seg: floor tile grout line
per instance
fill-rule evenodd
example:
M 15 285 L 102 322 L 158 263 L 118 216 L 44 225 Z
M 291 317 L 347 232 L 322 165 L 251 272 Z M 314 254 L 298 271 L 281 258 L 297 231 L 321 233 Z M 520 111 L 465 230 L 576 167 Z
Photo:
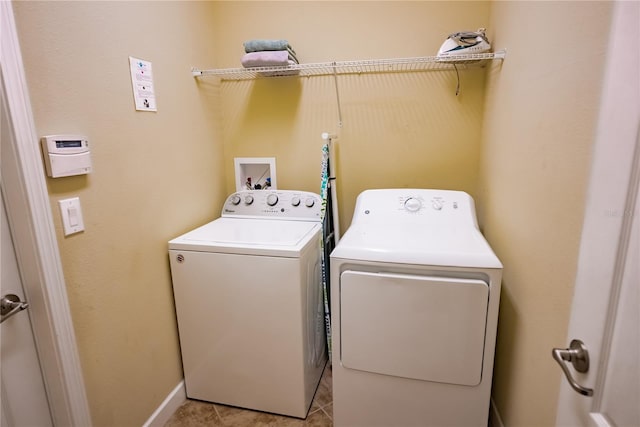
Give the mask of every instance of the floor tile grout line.
M 310 410 L 307 416 L 309 416 L 323 409 L 320 406 L 318 407 L 314 410 Z
M 317 402 L 316 403 L 320 409 L 324 408 L 332 404 L 333 402 L 332 400 L 324 404 L 321 404 Z
M 319 409 L 332 421 L 333 421 L 333 419 L 331 415 L 330 416 L 328 412 L 324 410 L 324 407 Z M 325 405 L 325 407 L 327 406 L 329 405 Z
M 330 403 L 323 405 L 319 405 L 318 408 L 319 410 L 323 409 L 331 404 L 332 403 Z
M 213 406 L 215 412 L 217 416 L 220 420 L 222 422 L 224 421 L 223 417 L 219 414 L 217 407 L 216 403 L 215 405 L 214 403 Z

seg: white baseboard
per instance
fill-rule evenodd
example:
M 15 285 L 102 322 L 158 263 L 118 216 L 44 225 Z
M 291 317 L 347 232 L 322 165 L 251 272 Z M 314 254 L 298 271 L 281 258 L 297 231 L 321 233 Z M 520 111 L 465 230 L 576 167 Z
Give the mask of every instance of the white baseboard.
M 492 427 L 504 427 L 504 424 L 499 413 L 494 401 L 492 397 L 490 400 L 490 412 L 489 421 L 490 419 L 489 426 Z
M 186 391 L 184 381 L 181 381 L 169 394 L 161 404 L 143 425 L 143 427 L 162 427 L 171 417 L 174 413 L 186 400 Z

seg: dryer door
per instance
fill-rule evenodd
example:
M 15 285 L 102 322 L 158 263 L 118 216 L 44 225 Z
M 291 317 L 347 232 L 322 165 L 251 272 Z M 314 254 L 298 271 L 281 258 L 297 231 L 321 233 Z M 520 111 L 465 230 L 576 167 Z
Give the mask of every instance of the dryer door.
M 471 386 L 481 383 L 489 289 L 487 282 L 476 280 L 353 271 L 347 270 L 341 274 L 340 287 L 340 307 L 341 361 L 345 368 L 414 379 Z

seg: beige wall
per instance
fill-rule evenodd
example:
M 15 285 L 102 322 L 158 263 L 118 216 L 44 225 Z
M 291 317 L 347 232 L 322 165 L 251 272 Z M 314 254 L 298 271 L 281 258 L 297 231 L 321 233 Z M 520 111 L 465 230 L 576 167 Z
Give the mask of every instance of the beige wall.
M 366 188 L 421 187 L 460 189 L 474 194 L 476 185 L 484 93 L 484 69 L 461 70 L 461 95 L 455 97 L 456 79 L 454 71 L 436 71 L 424 73 L 372 74 L 338 76 L 343 126 L 339 125 L 334 77 L 288 78 L 221 83 L 225 165 L 233 165 L 233 157 L 276 157 L 278 187 L 319 192 L 321 132 L 337 134 L 338 191 L 343 231 L 349 224 L 357 195 Z M 435 55 L 447 35 L 456 29 L 485 27 L 489 17 L 489 2 L 313 2 L 221 2 L 217 4 L 216 22 L 217 40 L 224 40 L 219 46 L 217 63 L 199 64 L 201 68 L 240 67 L 244 41 L 254 38 L 286 38 L 295 49 L 301 62 L 309 63 Z M 234 168 L 226 168 L 227 191 L 235 190 Z M 250 21 L 249 16 L 260 17 Z
M 82 203 L 86 232 L 66 237 L 57 229 L 58 240 L 94 426 L 140 426 L 182 378 L 167 252 L 167 240 L 217 215 L 225 191 L 223 183 L 222 143 L 215 130 L 216 96 L 197 86 L 190 74 L 190 66 L 214 59 L 211 3 L 203 2 L 91 2 L 16 2 L 14 6 L 38 135 L 81 132 L 90 138 L 94 172 L 86 176 L 47 180 L 56 227 L 61 226 L 57 200 L 78 195 Z M 152 61 L 159 112 L 135 112 L 129 70 L 129 55 Z
M 192 79 L 189 67 L 237 67 L 243 52 L 242 41 L 253 38 L 288 38 L 303 62 L 310 62 L 433 55 L 450 31 L 487 25 L 489 6 L 486 2 L 286 2 L 17 2 L 15 11 L 39 135 L 77 131 L 90 137 L 95 171 L 90 176 L 48 180 L 54 218 L 59 227 L 58 199 L 80 196 L 87 231 L 66 238 L 57 230 L 72 311 L 92 414 L 96 425 L 134 425 L 143 422 L 180 379 L 181 371 L 166 251 L 166 240 L 218 214 L 222 197 L 234 189 L 233 157 L 276 156 L 279 187 L 319 191 L 321 132 L 339 134 L 339 184 L 344 228 L 348 225 L 357 193 L 369 187 L 441 187 L 475 191 L 484 82 L 484 70 L 461 71 L 462 93 L 456 98 L 453 72 L 342 76 L 339 81 L 344 127 L 339 127 L 333 78 L 278 79 L 220 84 L 214 79 Z M 158 113 L 134 112 L 127 56 L 153 61 Z
M 235 189 L 233 157 L 276 157 L 279 187 L 319 191 L 321 132 L 338 134 L 338 185 L 343 231 L 349 224 L 357 193 L 372 187 L 428 187 L 466 190 L 476 197 L 482 226 L 505 266 L 494 395 L 506 425 L 553 425 L 560 372 L 549 357 L 551 347 L 564 345 L 575 266 L 609 13 L 609 4 L 560 2 L 300 2 L 19 2 L 14 5 L 38 134 L 80 132 L 90 136 L 95 171 L 90 176 L 47 180 L 55 222 L 59 226 L 58 199 L 80 196 L 87 231 L 66 238 L 57 230 L 77 338 L 95 426 L 141 425 L 182 377 L 166 249 L 167 240 L 217 215 L 224 196 Z M 454 72 L 435 72 L 338 76 L 343 124 L 340 128 L 333 77 L 292 78 L 220 83 L 214 78 L 193 80 L 189 68 L 239 67 L 243 41 L 253 38 L 288 38 L 303 63 L 433 55 L 449 32 L 486 26 L 494 46 L 510 48 L 503 66 L 490 66 L 485 100 L 485 69 L 461 71 L 461 94 L 456 98 Z M 128 65 L 128 55 L 153 61 L 159 112 L 134 112 Z
M 583 216 L 587 178 L 598 110 L 611 7 L 609 2 L 495 2 L 492 9 L 493 38 L 497 44 L 508 48 L 508 56 L 501 68 L 493 67 L 488 79 L 480 175 L 481 192 L 478 201 L 480 221 L 485 233 L 504 265 L 503 290 L 501 301 L 493 396 L 506 426 L 554 426 L 561 371 L 551 357 L 551 348 L 568 346 L 567 330 Z

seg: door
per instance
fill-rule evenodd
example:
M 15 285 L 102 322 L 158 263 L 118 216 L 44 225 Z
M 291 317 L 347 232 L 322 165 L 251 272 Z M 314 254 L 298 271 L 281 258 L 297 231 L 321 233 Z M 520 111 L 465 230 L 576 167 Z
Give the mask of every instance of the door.
M 52 418 L 57 426 L 85 426 L 92 425 L 73 328 L 46 185 L 41 153 L 32 114 L 11 1 L 0 1 L 0 122 L 2 196 L 5 201 L 6 214 L 10 217 L 13 244 L 21 270 L 22 286 L 31 298 L 28 316 L 40 351 L 40 365 L 47 388 Z M 2 233 L 3 239 L 10 234 Z
M 2 414 L 1 421 L 1 427 L 34 426 L 43 427 L 52 425 L 49 408 L 29 317 L 28 310 L 24 310 L 4 319 L 0 327 L 0 333 L 1 345 L 0 349 L 1 389 L 0 397 Z M 5 206 L 3 197 L 2 201 L 0 234 L 1 238 L 1 283 L 0 289 L 2 297 L 8 294 L 15 294 L 24 302 L 24 295 L 12 240 L 8 224 Z
M 640 317 L 637 310 L 640 305 L 640 248 L 640 80 L 640 50 L 637 45 L 640 40 L 640 2 L 617 2 L 614 11 L 595 149 L 582 238 L 568 340 L 580 339 L 588 350 L 589 370 L 580 374 L 570 365 L 566 365 L 568 373 L 579 387 L 592 390 L 592 396 L 581 395 L 571 388 L 567 380 L 562 382 L 558 404 L 557 426 L 640 426 Z

